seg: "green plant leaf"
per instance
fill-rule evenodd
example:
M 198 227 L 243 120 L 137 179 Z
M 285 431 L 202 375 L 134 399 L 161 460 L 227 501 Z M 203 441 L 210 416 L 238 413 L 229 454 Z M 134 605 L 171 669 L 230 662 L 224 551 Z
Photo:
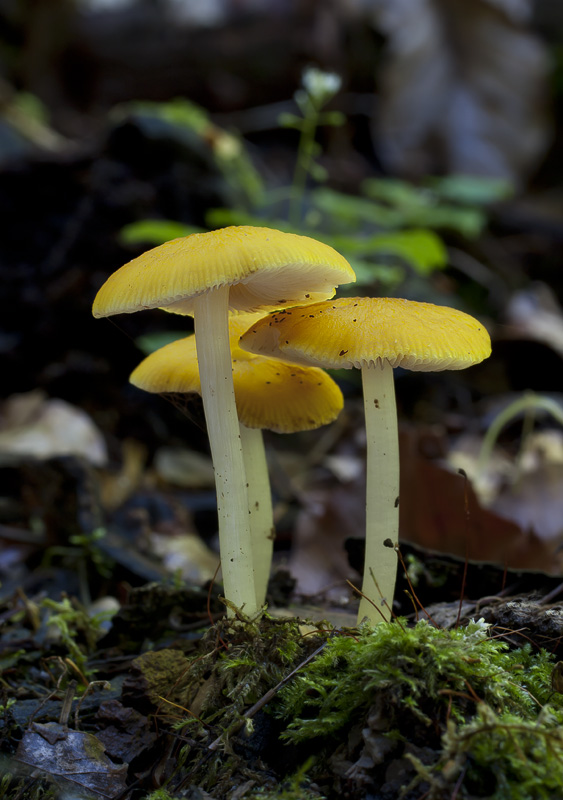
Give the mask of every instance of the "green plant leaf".
M 331 111 L 325 112 L 319 115 L 319 124 L 325 126 L 342 126 L 346 121 L 346 117 L 342 112 L 336 111 Z
M 445 267 L 447 263 L 447 250 L 441 239 L 433 232 L 426 230 L 408 230 L 395 233 L 383 234 L 370 238 L 372 252 L 397 256 L 405 261 L 420 274 L 425 276 L 430 274 L 437 269 Z
M 514 188 L 510 181 L 482 176 L 460 175 L 449 175 L 444 177 L 430 178 L 426 182 L 433 192 L 442 199 L 469 205 L 484 205 L 505 200 L 512 196 L 514 192 Z
M 297 130 L 301 130 L 303 122 L 302 118 L 294 114 L 287 112 L 282 112 L 278 117 L 278 124 L 280 127 L 297 129 Z
M 320 183 L 326 181 L 328 178 L 328 172 L 326 168 L 320 164 L 313 162 L 310 165 L 309 170 L 310 174 L 314 180 Z
M 361 188 L 363 193 L 369 197 L 386 203 L 397 208 L 402 208 L 417 207 L 421 205 L 426 205 L 426 200 L 421 196 L 421 192 L 419 188 L 412 184 L 398 179 L 384 178 L 386 179 L 372 178 L 364 181 Z
M 478 208 L 467 206 L 459 206 L 452 203 L 442 203 L 436 192 L 427 187 L 417 187 L 406 182 L 392 179 L 368 179 L 362 183 L 362 192 L 375 201 L 386 203 L 402 219 L 397 227 L 414 226 L 438 229 L 448 229 L 457 231 L 467 238 L 475 238 L 481 233 L 486 222 L 485 214 Z
M 400 227 L 404 220 L 403 215 L 394 209 L 366 198 L 347 195 L 328 188 L 319 188 L 310 193 L 309 199 L 314 206 L 327 215 L 343 223 L 357 227 L 364 223 L 385 228 L 393 228 Z
M 170 240 L 188 235 L 197 232 L 202 232 L 201 228 L 186 225 L 182 223 L 169 220 L 153 220 L 149 219 L 135 222 L 123 227 L 119 234 L 119 238 L 122 244 L 129 245 L 134 245 L 139 244 L 156 246 Z
M 348 259 L 356 275 L 356 283 L 351 285 L 354 287 L 378 284 L 388 292 L 399 286 L 405 278 L 405 269 L 397 264 L 387 264 L 375 261 L 370 261 L 349 256 Z

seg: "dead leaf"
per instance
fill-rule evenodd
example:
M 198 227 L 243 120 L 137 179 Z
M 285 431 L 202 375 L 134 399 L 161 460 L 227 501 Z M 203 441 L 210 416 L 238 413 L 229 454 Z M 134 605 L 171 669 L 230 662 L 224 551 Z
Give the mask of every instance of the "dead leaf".
M 211 550 L 196 533 L 189 533 L 173 536 L 161 534 L 153 531 L 149 534 L 151 552 L 161 560 L 164 567 L 169 573 L 179 575 L 181 579 L 195 585 L 203 584 L 213 579 L 217 572 L 219 561 L 219 555 Z
M 178 486 L 192 489 L 213 488 L 215 484 L 214 472 L 211 457 L 186 448 L 172 447 L 160 447 L 155 456 L 155 468 L 158 475 L 164 482 Z
M 547 345 L 553 349 L 559 356 L 563 357 L 563 312 L 553 290 L 545 284 L 536 281 L 524 290 L 515 293 L 511 298 L 507 306 L 505 314 L 508 325 L 504 330 L 504 335 L 513 338 L 529 338 Z
M 68 729 L 57 723 L 33 724 L 25 733 L 16 753 L 15 760 L 36 769 L 58 781 L 65 781 L 93 793 L 99 797 L 111 800 L 126 788 L 125 780 L 128 768 L 126 764 L 116 765 L 106 756 L 104 745 L 92 734 Z
M 454 470 L 462 468 L 468 476 L 481 506 L 517 524 L 522 531 L 531 531 L 542 541 L 551 543 L 554 548 L 563 542 L 563 432 L 558 429 L 546 429 L 529 433 L 521 445 L 517 454 L 510 456 L 498 445 L 494 447 L 491 455 L 483 465 L 480 461 L 482 437 L 462 436 L 448 454 L 447 461 Z
M 344 544 L 350 536 L 362 536 L 365 529 L 365 485 L 363 475 L 361 479 L 344 485 L 333 483 L 329 486 L 307 491 L 303 496 L 303 505 L 297 517 L 289 566 L 290 572 L 297 582 L 296 591 L 308 595 L 327 592 L 337 602 L 350 593 L 344 581 L 350 579 L 358 581 L 358 575 L 349 567 Z
M 403 174 L 420 175 L 452 172 L 500 177 L 517 182 L 533 168 L 544 151 L 549 138 L 549 126 L 545 109 L 547 89 L 548 57 L 545 48 L 524 24 L 532 9 L 531 0 L 375 0 L 372 6 L 374 26 L 387 37 L 387 61 L 381 74 L 379 103 L 375 120 L 375 136 L 387 169 Z
M 404 429 L 401 436 L 401 538 L 423 547 L 474 561 L 490 562 L 513 569 L 535 569 L 551 574 L 561 574 L 563 570 L 563 553 L 558 552 L 558 541 L 543 540 L 534 530 L 520 525 L 495 510 L 482 507 L 470 482 L 441 462 L 425 458 L 419 450 L 419 434 L 413 429 Z
M 114 759 L 118 758 L 129 764 L 140 755 L 154 746 L 157 739 L 157 735 L 150 720 L 132 708 L 126 708 L 115 698 L 114 698 L 101 703 L 96 716 L 105 724 L 97 735 L 99 740 L 104 744 L 106 750 Z
M 82 456 L 94 466 L 104 466 L 107 462 L 107 452 L 104 438 L 91 419 L 85 412 L 60 399 L 46 397 L 43 392 L 34 391 L 29 393 L 13 395 L 5 401 L 0 409 L 0 452 L 35 457 L 43 459 L 66 455 Z
M 563 434 L 562 430 L 548 429 L 529 434 L 525 440 L 517 459 L 517 465 L 512 482 L 505 483 L 489 507 L 504 517 L 514 520 L 522 529 L 533 530 L 538 537 L 545 541 L 552 541 L 558 544 L 563 543 Z
M 147 458 L 147 449 L 143 444 L 133 439 L 125 439 L 122 443 L 122 464 L 118 472 L 105 472 L 99 475 L 100 485 L 100 496 L 102 504 L 107 510 L 115 510 L 124 504 L 127 500 L 142 484 Z
M 545 464 L 533 472 L 523 475 L 511 486 L 504 489 L 491 506 L 491 509 L 505 518 L 515 521 L 522 529 L 531 531 L 545 542 L 553 541 L 560 545 L 563 541 L 563 465 Z
M 553 574 L 563 574 L 563 552 L 558 552 L 559 539 L 545 539 L 528 525 L 521 525 L 506 513 L 482 506 L 471 484 L 441 459 L 427 456 L 425 452 L 446 453 L 447 442 L 435 441 L 437 433 L 419 427 L 402 426 L 400 436 L 401 467 L 400 510 L 400 540 L 410 542 L 423 548 L 478 562 L 487 562 L 513 569 L 534 569 Z M 365 479 L 363 473 L 360 478 L 343 484 L 332 478 L 316 488 L 304 488 L 302 492 L 302 508 L 297 518 L 289 567 L 297 583 L 297 592 L 313 595 L 331 588 L 332 594 L 343 593 L 342 586 L 347 578 L 358 581 L 358 576 L 349 567 L 345 547 L 347 538 L 362 538 L 365 528 Z

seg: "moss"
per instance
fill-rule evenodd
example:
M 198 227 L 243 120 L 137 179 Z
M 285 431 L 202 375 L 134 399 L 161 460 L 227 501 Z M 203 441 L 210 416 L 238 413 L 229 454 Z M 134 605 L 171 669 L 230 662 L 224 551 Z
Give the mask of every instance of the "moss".
M 45 780 L 36 776 L 29 776 L 25 777 L 15 776 L 6 771 L 0 779 L 0 800 L 56 800 L 59 796 L 59 792 L 55 783 Z
M 313 763 L 313 759 L 308 759 L 291 777 L 286 780 L 276 784 L 271 787 L 262 787 L 245 795 L 246 800 L 326 800 L 325 795 L 320 793 L 318 789 L 311 786 L 307 774 Z
M 146 800 L 176 800 L 176 798 L 172 795 L 164 788 L 160 788 L 147 795 Z
M 177 766 L 171 785 L 182 780 L 183 775 L 189 774 L 190 781 L 218 796 L 226 795 L 238 771 L 242 769 L 247 779 L 253 779 L 254 773 L 246 767 L 246 750 L 253 730 L 253 720 L 245 718 L 244 713 L 290 673 L 292 669 L 319 645 L 319 637 L 303 637 L 299 628 L 299 622 L 296 618 L 276 619 L 265 615 L 256 620 L 225 619 L 209 630 L 200 644 L 198 655 L 192 658 L 182 681 L 176 681 L 175 692 L 183 692 L 189 699 L 185 707 L 190 709 L 189 716 L 183 715 L 172 727 L 176 735 L 188 741 L 179 752 Z M 237 738 L 236 748 L 231 740 L 244 726 L 246 734 Z M 258 770 L 256 777 L 257 784 L 263 784 L 263 774 Z M 209 746 L 214 740 L 217 746 L 210 750 Z
M 553 657 L 544 651 L 533 652 L 529 646 L 512 651 L 502 639 L 490 635 L 490 627 L 482 621 L 470 623 L 466 628 L 440 630 L 423 621 L 409 629 L 403 621 L 361 628 L 358 634 L 334 636 L 317 659 L 301 671 L 290 684 L 283 688 L 277 700 L 276 715 L 288 722 L 283 738 L 295 744 L 316 738 L 319 750 L 339 741 L 352 741 L 354 725 L 364 731 L 376 717 L 378 733 L 405 746 L 405 755 L 416 771 L 408 792 L 423 782 L 429 798 L 449 798 L 457 785 L 457 797 L 485 796 L 493 800 L 560 798 L 563 787 L 563 705 L 561 695 L 552 693 Z M 433 758 L 423 763 L 407 750 L 406 744 L 430 747 Z

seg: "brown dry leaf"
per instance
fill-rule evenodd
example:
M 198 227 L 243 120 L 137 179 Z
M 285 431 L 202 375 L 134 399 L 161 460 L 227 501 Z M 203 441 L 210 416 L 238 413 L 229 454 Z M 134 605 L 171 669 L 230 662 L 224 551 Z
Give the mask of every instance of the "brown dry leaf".
M 488 502 L 496 502 L 495 508 L 488 508 L 479 500 L 471 483 L 445 462 L 435 456 L 446 452 L 446 444 L 432 430 L 403 426 L 400 435 L 401 468 L 400 513 L 400 539 L 427 549 L 479 562 L 490 562 L 506 568 L 538 570 L 553 574 L 563 573 L 563 552 L 559 552 L 558 520 L 563 518 L 563 494 L 556 486 L 563 473 L 563 463 L 550 466 L 551 483 L 543 486 L 533 502 L 528 502 L 528 493 L 522 493 L 521 501 L 508 499 L 504 504 L 500 499 L 500 481 L 494 475 L 487 484 Z M 289 567 L 297 583 L 297 591 L 309 595 L 326 592 L 334 599 L 345 594 L 344 581 L 349 578 L 358 585 L 361 579 L 348 565 L 345 543 L 348 538 L 362 538 L 365 528 L 365 469 L 345 484 L 334 477 L 321 487 L 302 489 L 302 509 L 296 521 Z M 498 459 L 497 470 L 501 478 L 508 479 L 515 471 L 506 459 Z M 548 515 L 550 538 L 544 534 L 548 524 L 541 518 Z M 543 514 L 537 507 L 538 502 L 547 504 Z M 551 494 L 552 505 L 549 509 L 546 494 Z M 533 496 L 535 484 L 528 490 Z M 553 445 L 550 451 L 561 452 Z
M 563 543 L 563 431 L 556 429 L 547 429 L 530 433 L 525 439 L 517 455 L 510 457 L 497 444 L 486 464 L 479 464 L 482 437 L 462 436 L 448 454 L 447 462 L 455 470 L 462 468 L 469 477 L 478 499 L 479 504 L 506 519 L 514 521 L 522 530 L 533 531 L 536 536 L 545 542 L 552 542 L 554 547 Z
M 308 595 L 314 595 L 336 586 L 335 593 L 341 596 L 349 594 L 345 583 L 346 579 L 358 582 L 358 575 L 349 567 L 344 544 L 348 537 L 361 537 L 365 529 L 365 484 L 363 478 L 359 481 L 310 490 L 303 494 L 304 504 L 297 518 L 289 566 L 292 575 L 297 581 L 296 591 Z
M 526 437 L 516 462 L 513 480 L 503 485 L 497 496 L 489 507 L 501 515 L 516 522 L 522 529 L 531 530 L 543 541 L 551 541 L 557 544 L 563 544 L 563 431 L 554 429 L 548 429 L 532 433 Z
M 113 699 L 102 702 L 96 714 L 97 719 L 103 721 L 104 727 L 97 733 L 97 737 L 105 747 L 106 751 L 114 761 L 120 759 L 125 763 L 129 764 L 142 753 L 153 747 L 158 737 L 152 721 L 132 708 L 124 707 L 118 699 Z
M 563 573 L 563 553 L 558 551 L 559 541 L 542 539 L 532 528 L 525 527 L 493 510 L 481 506 L 469 481 L 437 461 L 430 460 L 421 455 L 419 445 L 419 433 L 413 430 L 403 432 L 401 438 L 401 537 L 426 548 L 477 561 L 490 562 L 513 569 L 533 569 L 555 574 Z
M 381 90 L 375 124 L 375 135 L 384 161 L 390 170 L 404 174 L 419 175 L 452 172 L 494 176 L 517 182 L 533 168 L 544 151 L 549 137 L 549 125 L 545 108 L 547 90 L 548 56 L 542 44 L 524 25 L 532 10 L 531 0 L 377 0 L 371 5 L 375 27 L 388 37 L 387 60 L 380 77 Z
M 122 463 L 118 472 L 104 472 L 99 475 L 100 487 L 100 496 L 103 507 L 111 511 L 115 510 L 125 503 L 128 498 L 141 486 L 147 461 L 147 449 L 143 444 L 133 439 L 125 439 L 122 443 Z
M 106 756 L 104 745 L 92 734 L 68 729 L 57 723 L 33 724 L 25 733 L 16 753 L 15 760 L 32 767 L 51 777 L 57 782 L 67 782 L 100 798 L 112 798 L 120 794 L 126 787 L 127 764 L 116 765 Z

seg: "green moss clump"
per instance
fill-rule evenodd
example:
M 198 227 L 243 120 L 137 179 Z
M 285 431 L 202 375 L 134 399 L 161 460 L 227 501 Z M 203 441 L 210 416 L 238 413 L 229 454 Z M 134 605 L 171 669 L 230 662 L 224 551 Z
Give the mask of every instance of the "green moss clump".
M 180 749 L 171 786 L 179 785 L 189 773 L 190 781 L 207 791 L 213 791 L 214 796 L 225 796 L 238 769 L 243 769 L 247 778 L 254 775 L 245 766 L 245 748 L 253 731 L 254 720 L 245 718 L 244 713 L 290 673 L 292 669 L 320 644 L 320 637 L 303 637 L 299 629 L 299 622 L 296 618 L 274 619 L 265 614 L 256 620 L 225 619 L 221 621 L 208 632 L 201 642 L 199 650 L 190 660 L 183 679 L 176 682 L 175 691 L 185 697 L 184 707 L 191 711 L 171 726 L 176 735 L 186 743 Z M 237 740 L 237 753 L 233 750 L 231 738 L 244 727 L 245 732 Z M 256 773 L 256 784 L 263 784 L 263 774 Z M 215 740 L 216 746 L 210 750 L 208 745 Z
M 484 792 L 493 800 L 556 800 L 563 794 L 563 730 L 561 726 L 561 711 L 554 713 L 546 706 L 533 718 L 513 713 L 497 714 L 482 702 L 478 707 L 475 716 L 469 723 L 459 726 L 451 721 L 442 740 L 443 751 L 439 762 L 429 776 L 413 758 L 419 777 L 428 780 L 434 791 L 444 789 L 444 770 L 449 783 L 462 779 L 467 790 L 482 797 Z M 489 795 L 487 787 L 494 786 L 494 792 Z
M 460 797 L 481 796 L 497 800 L 524 800 L 560 797 L 563 790 L 563 707 L 560 695 L 551 692 L 552 656 L 544 651 L 533 652 L 529 646 L 512 651 L 502 639 L 491 637 L 489 625 L 481 621 L 453 630 L 440 630 L 423 621 L 411 628 L 401 622 L 361 628 L 358 634 L 336 636 L 326 646 L 323 652 L 280 692 L 276 714 L 289 722 L 283 738 L 296 744 L 316 738 L 320 749 L 338 740 L 346 742 L 352 726 L 368 727 L 370 715 L 377 717 L 377 731 L 404 748 L 417 773 L 406 792 L 424 781 L 429 798 L 449 797 L 457 784 Z M 436 754 L 433 762 L 423 764 L 408 751 L 407 745 L 423 746 Z

